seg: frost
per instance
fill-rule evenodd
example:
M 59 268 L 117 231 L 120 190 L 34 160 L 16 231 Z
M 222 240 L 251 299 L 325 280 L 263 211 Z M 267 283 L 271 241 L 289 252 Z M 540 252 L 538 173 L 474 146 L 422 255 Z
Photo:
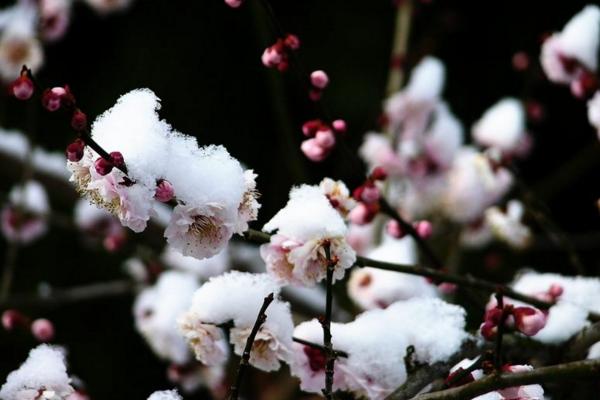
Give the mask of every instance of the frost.
M 473 127 L 473 136 L 476 142 L 482 146 L 495 148 L 500 150 L 505 153 L 512 153 L 518 150 L 525 136 L 525 112 L 522 103 L 514 98 L 504 98 L 496 103 L 484 113 L 479 121 L 477 121 Z

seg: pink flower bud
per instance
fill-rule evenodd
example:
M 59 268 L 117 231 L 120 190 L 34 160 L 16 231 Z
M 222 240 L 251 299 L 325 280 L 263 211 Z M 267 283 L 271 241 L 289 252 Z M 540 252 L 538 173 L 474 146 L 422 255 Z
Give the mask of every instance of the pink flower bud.
M 360 194 L 360 200 L 368 204 L 372 204 L 378 202 L 380 198 L 380 192 L 378 188 L 374 185 L 370 184 L 372 185 L 364 185 L 363 188 L 362 192 Z
M 300 46 L 300 42 L 299 38 L 295 35 L 293 34 L 289 34 L 285 37 L 284 41 L 284 45 L 288 48 L 292 50 L 297 50 Z
M 347 129 L 347 125 L 345 121 L 341 119 L 337 119 L 332 122 L 333 129 L 338 133 L 345 133 Z
M 42 104 L 47 110 L 52 112 L 56 111 L 61 108 L 63 98 L 65 98 L 69 95 L 66 89 L 62 87 L 53 87 L 55 88 L 45 90 L 42 96 Z
M 438 285 L 438 287 L 439 291 L 443 294 L 448 295 L 455 293 L 457 289 L 457 285 L 453 283 L 444 282 Z
M 111 162 L 108 161 L 101 157 L 99 157 L 95 162 L 95 169 L 98 174 L 102 176 L 109 174 L 112 170 L 114 166 Z
M 418 234 L 422 239 L 427 239 L 432 236 L 433 229 L 432 225 L 429 221 L 423 220 L 424 221 L 419 221 L 415 223 L 414 227 Z
M 310 137 L 314 137 L 317 131 L 321 128 L 322 128 L 323 124 L 321 120 L 315 119 L 316 120 L 311 120 L 304 123 L 302 127 L 302 131 L 305 136 Z
M 237 8 L 241 6 L 242 2 L 242 0 L 225 0 L 225 3 L 229 6 L 233 8 Z
M 272 47 L 269 47 L 265 49 L 261 58 L 263 64 L 267 67 L 273 67 L 277 65 L 281 62 L 282 58 L 282 54 L 277 51 Z
M 54 337 L 55 332 L 52 322 L 46 319 L 37 319 L 32 322 L 31 328 L 31 333 L 38 341 L 43 342 L 47 342 L 51 341 Z
M 326 149 L 319 145 L 315 138 L 311 139 L 308 139 L 302 142 L 301 147 L 302 152 L 304 153 L 306 157 L 312 161 L 317 162 L 323 161 L 327 157 L 328 153 Z
M 480 331 L 482 336 L 487 340 L 492 340 L 495 338 L 497 331 L 497 325 L 492 323 L 493 322 L 485 321 L 480 327 Z
M 532 336 L 538 333 L 546 325 L 547 319 L 547 314 L 538 309 L 530 307 L 516 307 L 513 311 L 516 329 L 527 336 Z
M 391 236 L 395 238 L 399 239 L 405 236 L 406 233 L 403 231 L 398 221 L 394 220 L 390 220 L 386 225 L 386 232 Z
M 327 87 L 329 83 L 329 78 L 327 74 L 323 71 L 321 70 L 317 70 L 313 72 L 312 72 L 310 76 L 310 79 L 313 86 L 321 90 Z
M 368 223 L 372 221 L 376 214 L 376 212 L 367 205 L 363 203 L 360 203 L 356 206 L 349 212 L 348 217 L 351 222 L 357 225 L 363 225 Z
M 370 179 L 377 181 L 382 181 L 386 179 L 387 177 L 387 173 L 383 167 L 378 167 L 374 168 L 370 175 Z
M 161 202 L 165 203 L 171 201 L 174 197 L 174 188 L 172 184 L 167 180 L 161 179 L 157 184 L 155 192 L 155 199 Z
M 334 135 L 332 131 L 327 129 L 328 130 L 319 130 L 317 131 L 315 136 L 315 140 L 319 146 L 323 147 L 324 149 L 328 149 L 332 148 L 335 144 L 336 140 Z
M 66 156 L 69 161 L 73 162 L 77 162 L 81 160 L 84 154 L 85 144 L 81 139 L 77 139 L 66 147 Z
M 552 284 L 549 289 L 548 292 L 551 297 L 555 299 L 559 297 L 563 294 L 563 287 L 559 284 L 555 284 L 557 283 L 553 284 Z
M 87 126 L 87 115 L 78 109 L 73 113 L 71 120 L 71 125 L 74 130 L 79 131 L 83 131 Z
M 113 166 L 117 167 L 118 168 L 123 168 L 125 164 L 123 156 L 120 152 L 116 151 L 110 153 L 111 158 Z
M 32 80 L 25 74 L 20 75 L 10 86 L 10 91 L 17 99 L 22 100 L 28 100 L 33 94 L 34 90 L 34 86 Z
M 527 53 L 523 51 L 518 51 L 520 52 L 515 53 L 512 58 L 512 64 L 514 69 L 518 71 L 525 71 L 528 67 L 529 69 L 530 61 L 529 57 Z
M 12 330 L 18 327 L 26 327 L 28 324 L 28 318 L 20 312 L 14 309 L 9 309 L 4 311 L 1 318 L 2 322 L 2 326 L 8 331 Z

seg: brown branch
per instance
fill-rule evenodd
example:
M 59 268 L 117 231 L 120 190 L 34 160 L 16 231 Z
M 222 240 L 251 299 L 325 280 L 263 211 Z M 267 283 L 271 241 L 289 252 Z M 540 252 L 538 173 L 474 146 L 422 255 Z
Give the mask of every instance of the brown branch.
M 592 345 L 600 341 L 600 322 L 597 322 L 592 325 L 585 328 L 570 341 L 566 349 L 565 358 L 568 360 L 578 360 L 583 358 L 586 356 L 589 349 Z
M 295 342 L 320 350 L 324 353 L 326 353 L 327 349 L 323 346 L 319 344 L 302 339 L 300 338 L 294 337 L 291 339 Z M 333 349 L 334 354 L 336 358 L 338 357 L 347 358 L 348 354 L 346 352 L 338 350 Z
M 0 309 L 30 307 L 44 307 L 48 308 L 58 306 L 64 304 L 75 303 L 102 298 L 126 295 L 134 293 L 135 285 L 131 282 L 127 280 L 116 280 L 107 282 L 97 283 L 64 289 L 51 290 L 49 294 L 45 295 L 35 294 L 37 295 L 26 294 L 15 295 L 0 302 Z
M 492 374 L 475 381 L 456 388 L 425 394 L 415 397 L 415 400 L 466 400 L 497 390 L 517 386 L 578 379 L 597 378 L 600 376 L 600 359 L 590 360 L 579 361 L 551 366 L 538 368 L 531 371 L 512 373 Z
M 265 297 L 252 330 L 247 340 L 239 365 L 235 382 L 231 385 L 229 400 L 238 400 L 239 389 L 243 380 L 244 376 L 249 364 L 250 355 L 255 338 L 262 325 L 267 318 L 266 311 L 268 307 L 274 299 L 274 294 L 272 293 Z
M 327 362 L 325 370 L 325 387 L 322 391 L 326 399 L 329 400 L 333 399 L 333 392 L 332 394 L 334 372 L 335 356 L 332 343 L 331 326 L 333 279 L 334 268 L 337 262 L 331 255 L 331 247 L 329 241 L 323 245 L 325 251 L 327 272 L 326 275 L 326 312 L 325 317 L 320 321 L 323 328 L 323 333 L 325 352 Z

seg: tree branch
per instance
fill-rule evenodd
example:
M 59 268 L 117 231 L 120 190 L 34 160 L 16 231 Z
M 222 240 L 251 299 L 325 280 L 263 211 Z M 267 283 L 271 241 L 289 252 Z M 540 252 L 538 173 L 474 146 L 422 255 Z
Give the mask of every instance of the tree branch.
M 415 400 L 466 400 L 495 390 L 518 386 L 563 380 L 581 379 L 590 378 L 598 378 L 600 375 L 600 359 L 573 362 L 538 368 L 527 372 L 492 374 L 468 384 L 459 387 L 431 393 L 425 394 L 415 397 Z
M 327 349 L 323 346 L 303 339 L 295 337 L 291 338 L 295 342 L 320 350 L 325 353 L 326 353 Z M 346 358 L 349 356 L 346 352 L 338 350 L 333 349 L 334 354 L 336 358 L 339 357 Z
M 336 264 L 336 260 L 332 258 L 330 244 L 328 241 L 323 247 L 325 252 L 327 273 L 326 278 L 326 313 L 324 319 L 321 319 L 321 324 L 323 328 L 323 333 L 325 352 L 327 362 L 325 370 L 325 387 L 322 392 L 327 400 L 333 399 L 333 395 L 332 393 L 334 372 L 335 356 L 332 343 L 331 326 L 333 276 L 334 268 Z
M 268 307 L 274 299 L 274 294 L 272 293 L 265 297 L 263 303 L 251 332 L 246 342 L 245 348 L 238 367 L 237 376 L 235 381 L 231 388 L 229 400 L 238 400 L 239 390 L 244 376 L 249 364 L 250 355 L 255 338 L 260 328 L 267 318 L 266 311 Z

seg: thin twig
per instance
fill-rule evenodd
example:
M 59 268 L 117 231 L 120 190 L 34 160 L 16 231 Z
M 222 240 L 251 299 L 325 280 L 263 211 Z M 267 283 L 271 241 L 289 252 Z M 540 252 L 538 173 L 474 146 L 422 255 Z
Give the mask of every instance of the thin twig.
M 19 245 L 17 242 L 11 242 L 7 245 L 2 277 L 2 281 L 0 293 L 0 301 L 4 301 L 8 298 L 12 284 L 16 262 L 18 257 Z
M 324 353 L 327 351 L 325 347 L 319 344 L 302 339 L 300 338 L 294 337 L 291 339 L 295 342 L 320 350 Z M 338 357 L 346 358 L 349 356 L 346 352 L 334 349 L 333 351 L 335 356 Z
M 501 310 L 501 314 L 499 323 L 497 329 L 495 341 L 494 361 L 494 365 L 496 370 L 500 370 L 502 363 L 502 344 L 504 332 L 504 326 L 508 317 L 508 313 L 504 306 L 504 301 L 503 294 L 500 289 L 495 295 L 497 303 L 497 308 Z
M 463 400 L 470 399 L 497 390 L 517 386 L 576 379 L 597 378 L 600 376 L 600 359 L 573 362 L 538 368 L 531 371 L 512 373 L 492 374 L 470 383 L 458 387 L 436 392 L 425 394 L 415 397 L 415 400 Z
M 326 242 L 323 247 L 325 252 L 327 273 L 326 276 L 326 312 L 325 317 L 320 321 L 323 329 L 323 333 L 325 352 L 327 362 L 325 370 L 325 387 L 322 392 L 327 400 L 333 399 L 333 392 L 332 394 L 334 372 L 335 356 L 332 343 L 331 326 L 332 301 L 333 281 L 333 274 L 336 261 L 331 255 L 331 247 L 329 242 Z
M 248 367 L 252 348 L 255 339 L 262 325 L 267 318 L 266 311 L 268 307 L 274 299 L 274 294 L 272 293 L 265 297 L 252 330 L 247 340 L 239 365 L 235 382 L 231 385 L 229 400 L 238 400 L 239 390 L 246 371 Z

